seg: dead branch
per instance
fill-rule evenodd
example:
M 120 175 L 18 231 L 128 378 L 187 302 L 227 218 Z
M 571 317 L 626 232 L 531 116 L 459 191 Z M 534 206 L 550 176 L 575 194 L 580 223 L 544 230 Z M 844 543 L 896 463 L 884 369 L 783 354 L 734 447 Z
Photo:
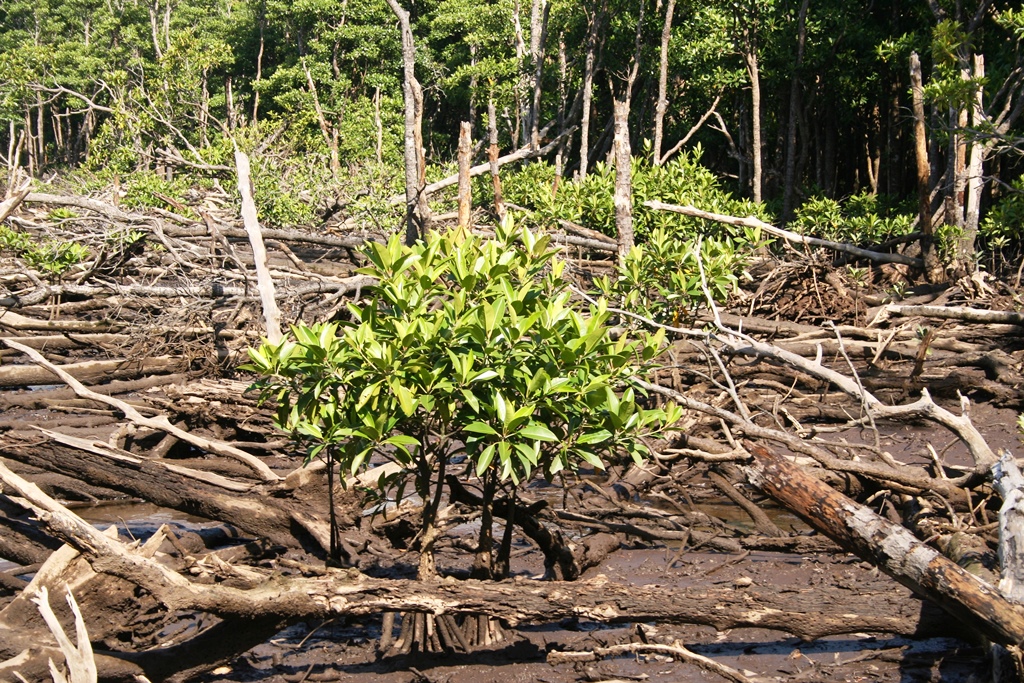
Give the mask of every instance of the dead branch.
M 922 268 L 924 263 L 919 259 L 896 254 L 876 252 L 845 244 L 802 235 L 771 225 L 751 216 L 744 218 L 736 217 L 704 211 L 691 206 L 674 205 L 652 200 L 644 203 L 648 208 L 673 212 L 707 220 L 745 227 L 758 228 L 770 234 L 784 239 L 789 242 L 822 247 L 846 253 L 880 263 L 897 263 Z
M 738 683 L 751 683 L 750 679 L 743 675 L 740 671 L 693 652 L 683 646 L 679 641 L 670 645 L 653 643 L 631 643 L 595 648 L 590 651 L 581 651 L 571 652 L 553 651 L 548 653 L 547 660 L 549 664 L 592 662 L 611 657 L 617 657 L 627 654 L 657 654 L 671 657 L 680 661 L 691 663 L 706 671 L 717 674 L 728 680 Z
M 73 389 L 79 396 L 114 407 L 119 410 L 131 421 L 142 426 L 163 431 L 204 450 L 235 459 L 247 465 L 265 481 L 277 481 L 281 479 L 269 467 L 257 458 L 228 444 L 189 433 L 170 423 L 167 417 L 163 415 L 151 418 L 144 416 L 134 407 L 121 400 L 92 391 L 83 385 L 70 374 L 46 360 L 43 356 L 33 349 L 10 339 L 2 339 L 6 345 L 25 354 L 35 362 L 55 374 Z
M 236 149 L 235 156 L 238 179 L 238 188 L 242 201 L 242 217 L 252 250 L 257 277 L 257 286 L 259 291 L 263 309 L 267 339 L 272 344 L 277 344 L 282 339 L 280 311 L 276 303 L 274 283 L 267 265 L 267 255 L 252 193 L 252 183 L 249 171 L 249 161 L 248 156 Z

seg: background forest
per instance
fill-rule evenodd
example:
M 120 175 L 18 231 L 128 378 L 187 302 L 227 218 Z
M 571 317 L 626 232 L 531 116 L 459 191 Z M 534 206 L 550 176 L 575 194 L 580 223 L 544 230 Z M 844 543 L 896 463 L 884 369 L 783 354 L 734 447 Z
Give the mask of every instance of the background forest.
M 983 249 L 1012 259 L 1021 229 L 1018 123 L 1022 107 L 1024 14 L 1016 2 L 742 0 L 627 2 L 620 0 L 420 0 L 408 3 L 424 111 L 423 130 L 427 182 L 451 174 L 461 121 L 471 122 L 474 141 L 486 141 L 493 127 L 502 153 L 527 147 L 541 161 L 506 174 L 507 201 L 613 233 L 611 157 L 615 98 L 624 101 L 636 172 L 634 205 L 653 198 L 746 215 L 750 213 L 832 239 L 875 242 L 912 230 L 918 215 L 911 63 L 917 53 L 923 67 L 930 221 L 970 264 L 980 226 Z M 254 180 L 262 220 L 272 225 L 315 225 L 337 213 L 397 229 L 401 207 L 387 200 L 402 191 L 403 100 L 402 41 L 395 13 L 381 0 L 39 0 L 5 0 L 0 6 L 0 146 L 10 171 L 19 166 L 41 179 L 72 168 L 71 180 L 88 190 L 114 184 L 124 205 L 171 206 L 231 169 L 232 141 L 255 157 Z M 476 143 L 476 161 L 486 160 L 486 145 Z M 675 162 L 674 171 L 659 174 L 652 168 Z

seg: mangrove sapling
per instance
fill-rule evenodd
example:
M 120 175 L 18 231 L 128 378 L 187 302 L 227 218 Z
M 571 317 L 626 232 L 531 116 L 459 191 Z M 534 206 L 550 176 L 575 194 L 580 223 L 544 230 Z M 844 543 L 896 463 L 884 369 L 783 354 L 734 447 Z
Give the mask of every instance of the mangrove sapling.
M 376 456 L 402 465 L 398 475 L 379 480 L 380 487 L 394 487 L 399 500 L 410 481 L 424 504 L 418 536 L 421 579 L 434 576 L 433 546 L 443 530 L 440 515 L 448 469 L 459 462 L 482 482 L 483 527 L 473 573 L 490 577 L 507 575 L 508 541 L 494 564 L 490 526 L 497 494 L 504 489 L 509 511 L 515 508 L 515 489 L 538 472 L 547 478 L 582 466 L 604 469 L 606 460 L 625 453 L 639 463 L 648 452 L 641 439 L 678 419 L 678 408 L 644 409 L 637 400 L 634 377 L 650 366 L 662 347 L 663 333 L 611 339 L 607 323 L 611 314 L 602 299 L 585 311 L 573 300 L 550 240 L 506 224 L 496 230 L 496 239 L 485 240 L 458 230 L 431 234 L 411 247 L 394 238 L 386 245 L 371 243 L 365 251 L 370 264 L 359 272 L 377 279 L 364 305 L 349 304 L 350 321 L 294 326 L 291 338 L 251 350 L 251 369 L 259 373 L 263 398 L 278 401 L 277 425 L 308 446 L 308 458 L 324 455 L 354 474 Z M 506 518 L 507 536 L 515 522 Z

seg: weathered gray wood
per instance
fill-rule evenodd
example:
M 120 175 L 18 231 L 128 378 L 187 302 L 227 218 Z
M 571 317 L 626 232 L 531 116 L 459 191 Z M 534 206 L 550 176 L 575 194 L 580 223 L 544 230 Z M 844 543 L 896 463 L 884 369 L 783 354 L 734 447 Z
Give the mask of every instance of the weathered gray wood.
M 657 210 L 664 210 L 707 220 L 745 227 L 759 228 L 763 231 L 791 242 L 823 247 L 882 263 L 896 263 L 920 267 L 924 265 L 920 259 L 913 258 L 898 254 L 876 252 L 845 244 L 802 235 L 771 225 L 752 216 L 744 217 L 736 217 L 701 210 L 691 206 L 681 206 L 652 200 L 644 203 L 644 206 Z
M 970 573 L 918 539 L 906 528 L 892 523 L 834 490 L 780 456 L 759 445 L 749 444 L 748 449 L 754 457 L 747 470 L 751 481 L 773 498 L 848 550 L 871 562 L 913 591 L 933 601 L 953 616 L 983 633 L 994 642 L 1010 646 L 1024 642 L 1024 608 L 1007 600 L 996 588 Z
M 283 336 L 281 330 L 281 314 L 276 301 L 274 284 L 267 262 L 267 254 L 262 235 L 253 194 L 249 160 L 247 155 L 235 149 L 235 156 L 238 178 L 238 188 L 241 198 L 241 213 L 245 229 L 252 249 L 257 277 L 257 286 L 261 299 L 268 341 L 272 344 L 279 344 Z

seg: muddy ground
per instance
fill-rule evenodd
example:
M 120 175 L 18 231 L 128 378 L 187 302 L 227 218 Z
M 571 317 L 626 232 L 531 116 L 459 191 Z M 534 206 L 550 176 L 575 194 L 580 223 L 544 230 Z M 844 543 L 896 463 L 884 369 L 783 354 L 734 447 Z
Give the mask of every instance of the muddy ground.
M 636 644 L 678 645 L 739 672 L 748 681 L 989 681 L 989 652 L 977 637 L 868 563 L 843 551 L 765 497 L 742 471 L 752 460 L 734 435 L 776 430 L 766 443 L 814 445 L 819 460 L 791 451 L 785 453 L 889 521 L 910 526 L 922 541 L 947 540 L 962 531 L 977 544 L 957 559 L 994 568 L 999 502 L 981 471 L 975 480 L 964 473 L 980 464 L 953 432 L 918 418 L 858 423 L 871 391 L 881 406 L 907 406 L 929 390 L 939 405 L 960 416 L 962 395 L 970 399 L 969 417 L 992 449 L 1022 450 L 1016 419 L 1024 407 L 1024 327 L 1019 322 L 994 325 L 910 314 L 881 321 L 875 316 L 893 301 L 895 283 L 905 303 L 1010 312 L 1022 307 L 1020 281 L 966 278 L 939 286 L 920 286 L 889 266 L 873 270 L 867 287 L 829 257 L 787 255 L 792 261 L 765 259 L 727 311 L 725 323 L 782 346 L 802 361 L 754 358 L 740 346 L 680 340 L 654 383 L 720 409 L 750 411 L 754 418 L 728 423 L 711 410 L 692 409 L 680 443 L 666 443 L 657 474 L 621 488 L 630 472 L 618 468 L 616 490 L 594 472 L 573 484 L 571 496 L 533 485 L 521 500 L 549 502 L 544 524 L 561 529 L 579 547 L 599 533 L 615 533 L 616 550 L 586 569 L 583 580 L 603 577 L 616 585 L 730 591 L 753 604 L 757 595 L 796 595 L 811 615 L 823 604 L 864 599 L 923 625 L 913 637 L 859 632 L 806 642 L 785 632 L 748 627 L 719 632 L 710 626 L 589 622 L 576 619 L 526 624 L 506 631 L 506 641 L 463 653 L 408 655 L 378 653 L 381 616 L 347 617 L 293 623 L 244 654 L 187 680 L 238 682 L 339 680 L 361 683 L 439 683 L 726 680 L 691 663 L 651 652 L 589 662 L 551 663 L 551 653 Z M 325 573 L 326 482 L 321 474 L 281 483 L 303 460 L 245 390 L 250 379 L 234 369 L 263 331 L 258 299 L 246 289 L 251 258 L 244 235 L 228 211 L 206 223 L 173 214 L 131 215 L 101 203 L 49 197 L 35 202 L 78 202 L 71 205 L 147 231 L 149 243 L 119 255 L 115 263 L 84 264 L 75 277 L 46 283 L 15 259 L 0 260 L 0 330 L 4 339 L 43 350 L 47 362 L 74 370 L 83 381 L 201 438 L 241 448 L 271 470 L 269 478 L 240 461 L 126 418 L 126 407 L 75 394 L 23 350 L 0 347 L 0 457 L 98 527 L 116 526 L 122 541 L 143 541 L 164 525 L 179 538 L 160 545 L 155 558 L 191 581 L 254 588 L 252 579 Z M 277 232 L 272 265 L 287 319 L 330 319 L 363 290 L 354 253 L 364 238 Z M 165 610 L 146 592 L 103 575 L 85 597 L 116 595 L 127 607 L 95 603 L 96 647 L 134 651 L 189 642 L 217 620 L 206 615 Z M 60 542 L 10 495 L 0 495 L 0 553 L 19 562 L 0 566 L 0 627 L 35 641 L 49 638 L 34 610 L 7 610 Z M 366 577 L 413 578 L 418 559 L 410 538 L 376 528 L 350 500 L 344 527 L 352 562 Z M 437 557 L 441 573 L 464 578 L 474 550 L 473 510 L 466 508 L 467 523 L 448 532 Z M 544 557 L 533 543 L 516 534 L 511 569 L 515 581 L 540 581 Z M 730 486 L 764 511 L 781 532 L 767 535 L 722 492 Z M 108 222 L 83 218 L 68 225 L 76 239 L 102 240 Z M 16 226 L 30 232 L 52 229 L 46 212 L 32 208 L 21 213 Z M 859 399 L 822 376 L 827 371 L 856 376 Z M 821 461 L 867 466 L 859 475 L 830 473 Z M 242 552 L 242 542 L 261 538 L 273 552 Z M 0 642 L 0 668 L 23 651 Z M 240 505 L 264 515 L 248 531 Z M 901 484 L 892 477 L 894 469 L 917 478 Z M 598 250 L 605 259 L 616 248 L 610 242 Z M 565 511 L 591 520 L 564 521 Z M 707 315 L 685 324 L 712 325 Z M 937 484 L 956 496 L 933 495 Z

